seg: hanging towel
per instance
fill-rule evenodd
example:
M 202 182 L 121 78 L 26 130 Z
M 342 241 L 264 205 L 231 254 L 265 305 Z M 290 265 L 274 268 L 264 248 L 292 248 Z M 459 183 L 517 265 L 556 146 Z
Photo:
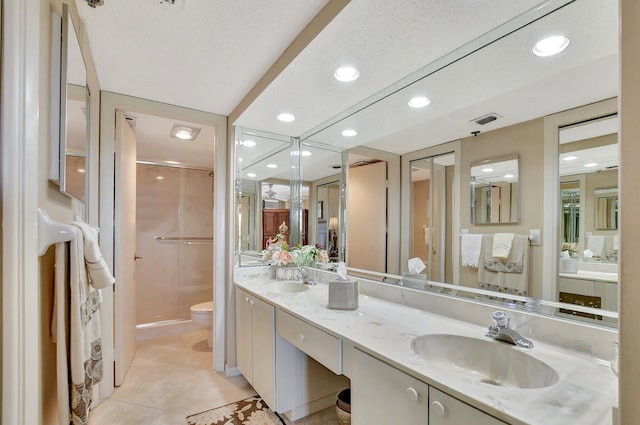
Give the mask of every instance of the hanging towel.
M 59 424 L 70 424 L 69 375 L 67 359 L 68 359 L 69 341 L 69 313 L 68 290 L 68 256 L 66 243 L 57 243 L 55 246 L 55 284 L 54 303 L 51 328 L 52 341 L 56 344 L 56 366 L 57 386 L 58 420 Z
M 478 267 L 478 282 L 496 291 L 526 296 L 528 292 L 529 278 L 529 244 L 528 235 L 515 235 L 510 255 L 506 262 L 496 262 L 492 255 L 493 239 L 494 235 L 484 235 L 483 240 L 480 258 L 484 259 L 484 267 Z M 488 264 L 491 268 L 492 263 L 495 266 L 493 270 L 487 267 Z M 496 270 L 501 267 L 501 271 Z
M 479 234 L 463 234 L 461 237 L 461 253 L 462 265 L 468 267 L 472 267 L 477 268 L 479 264 L 481 247 L 482 243 L 483 235 Z
M 604 253 L 605 237 L 601 235 L 593 235 L 588 237 L 588 248 L 593 254 L 593 256 L 602 257 L 607 255 Z
M 612 249 L 615 251 L 619 251 L 619 235 L 615 235 L 613 236 Z
M 82 232 L 84 245 L 84 261 L 88 272 L 91 285 L 96 289 L 104 288 L 113 285 L 115 280 L 108 267 L 102 255 L 98 241 L 98 233 L 97 229 L 83 222 L 76 221 L 70 224 L 77 227 Z
M 497 233 L 493 235 L 492 255 L 495 259 L 500 260 L 506 260 L 509 256 L 511 250 L 514 237 L 514 233 Z

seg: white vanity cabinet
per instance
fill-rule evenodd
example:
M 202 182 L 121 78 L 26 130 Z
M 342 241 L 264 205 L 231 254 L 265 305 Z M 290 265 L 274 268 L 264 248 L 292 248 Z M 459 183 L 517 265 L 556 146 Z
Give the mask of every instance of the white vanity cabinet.
M 351 383 L 351 408 L 353 425 L 375 425 L 400 424 L 423 425 L 505 425 L 505 423 L 452 397 L 397 369 L 361 351 L 353 349 L 353 375 Z
M 274 368 L 275 354 L 275 308 L 269 304 L 236 287 L 235 303 L 236 307 L 236 351 L 238 368 L 247 380 L 271 408 L 275 410 L 275 372 Z

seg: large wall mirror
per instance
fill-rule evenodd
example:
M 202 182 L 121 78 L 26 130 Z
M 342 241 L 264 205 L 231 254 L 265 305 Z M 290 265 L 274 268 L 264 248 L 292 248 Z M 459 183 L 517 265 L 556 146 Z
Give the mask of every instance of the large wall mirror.
M 82 201 L 85 199 L 86 175 L 89 113 L 89 94 L 86 82 L 86 66 L 82 56 L 77 28 L 75 27 L 67 5 L 63 4 L 62 15 L 52 14 L 52 105 L 51 130 L 52 136 L 50 170 L 50 179 L 59 185 L 61 192 Z
M 418 258 L 424 267 L 419 273 L 427 280 L 456 285 L 455 295 L 505 304 L 541 308 L 527 299 L 547 300 L 551 307 L 543 312 L 615 327 L 616 298 L 601 295 L 611 287 L 596 289 L 588 296 L 572 282 L 561 282 L 559 273 L 550 281 L 545 271 L 550 263 L 557 270 L 563 243 L 571 245 L 570 257 L 590 265 L 613 264 L 616 256 L 595 255 L 604 235 L 604 246 L 615 246 L 614 230 L 597 229 L 595 203 L 608 203 L 608 218 L 615 219 L 614 202 L 597 200 L 594 190 L 609 189 L 618 184 L 592 183 L 591 178 L 560 170 L 558 164 L 565 152 L 586 149 L 591 141 L 572 146 L 563 141 L 551 151 L 546 148 L 545 116 L 617 97 L 617 5 L 605 0 L 544 3 L 546 8 L 533 8 L 419 70 L 406 69 L 412 81 L 402 80 L 372 98 L 293 138 L 318 146 L 334 147 L 334 160 L 325 165 L 313 155 L 297 179 L 312 187 L 308 207 L 311 226 L 317 226 L 309 243 L 327 243 L 330 220 L 324 224 L 324 194 L 316 189 L 332 181 L 344 184 L 344 209 L 338 216 L 338 248 L 351 268 L 370 271 L 369 277 L 403 285 L 403 276 L 411 273 L 409 259 Z M 461 264 L 461 241 L 464 234 L 492 235 L 512 233 L 527 239 L 527 274 L 522 281 L 524 297 L 508 297 L 500 288 L 483 286 L 477 268 Z M 556 56 L 539 57 L 532 52 L 536 42 L 552 34 L 564 34 L 570 38 L 569 47 Z M 387 177 L 377 185 L 384 188 L 384 195 L 358 189 L 357 172 L 376 168 Z M 361 249 L 350 244 L 354 237 L 385 252 L 372 264 L 353 262 Z M 598 308 L 603 314 L 573 314 L 574 304 Z M 546 216 L 550 200 L 558 198 L 558 207 L 548 228 Z M 430 99 L 423 108 L 412 108 L 408 102 L 419 95 Z M 355 194 L 363 194 L 368 205 L 364 212 L 357 209 Z M 388 214 L 380 223 L 366 214 L 387 209 Z M 339 165 L 342 159 L 342 179 L 336 179 L 337 169 L 326 171 L 328 164 Z M 592 174 L 598 178 L 618 171 L 611 167 Z M 475 289 L 493 289 L 495 296 L 479 296 Z M 588 118 L 577 118 L 570 124 L 563 125 L 562 132 Z M 368 233 L 356 227 L 361 222 L 371 223 Z M 500 173 L 491 176 L 480 165 Z M 551 179 L 555 185 L 551 191 L 544 189 Z M 356 135 L 344 136 L 345 130 L 356 130 Z M 549 169 L 550 157 L 556 164 Z M 324 173 L 313 174 L 316 168 Z

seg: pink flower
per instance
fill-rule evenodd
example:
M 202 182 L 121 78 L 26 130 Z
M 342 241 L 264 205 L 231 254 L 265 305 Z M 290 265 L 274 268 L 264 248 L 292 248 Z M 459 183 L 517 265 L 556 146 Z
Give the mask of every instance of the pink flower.
M 291 255 L 288 251 L 275 251 L 273 254 L 272 258 L 279 266 L 285 265 L 292 261 L 293 261 L 293 259 Z
M 317 261 L 322 262 L 328 262 L 329 260 L 328 254 L 326 250 L 320 250 L 318 253 L 317 257 Z

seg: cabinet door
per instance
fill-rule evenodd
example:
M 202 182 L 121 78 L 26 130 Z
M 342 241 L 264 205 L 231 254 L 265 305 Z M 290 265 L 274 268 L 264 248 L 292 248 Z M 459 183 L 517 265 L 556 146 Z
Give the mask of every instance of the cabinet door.
M 255 297 L 251 299 L 252 315 L 252 386 L 272 409 L 276 409 L 275 400 L 275 371 L 274 367 L 275 355 L 274 338 L 275 340 L 275 310 L 273 306 Z
M 351 384 L 351 412 L 353 425 L 379 425 L 399 424 L 428 425 L 428 385 L 354 348 L 353 353 L 353 374 Z
M 235 303 L 236 313 L 236 356 L 237 366 L 240 371 L 249 382 L 252 382 L 252 311 L 251 304 L 252 300 L 249 294 L 242 290 L 236 287 Z
M 467 424 L 480 425 L 505 425 L 505 423 L 454 398 L 430 386 L 429 391 L 429 425 L 463 425 Z

